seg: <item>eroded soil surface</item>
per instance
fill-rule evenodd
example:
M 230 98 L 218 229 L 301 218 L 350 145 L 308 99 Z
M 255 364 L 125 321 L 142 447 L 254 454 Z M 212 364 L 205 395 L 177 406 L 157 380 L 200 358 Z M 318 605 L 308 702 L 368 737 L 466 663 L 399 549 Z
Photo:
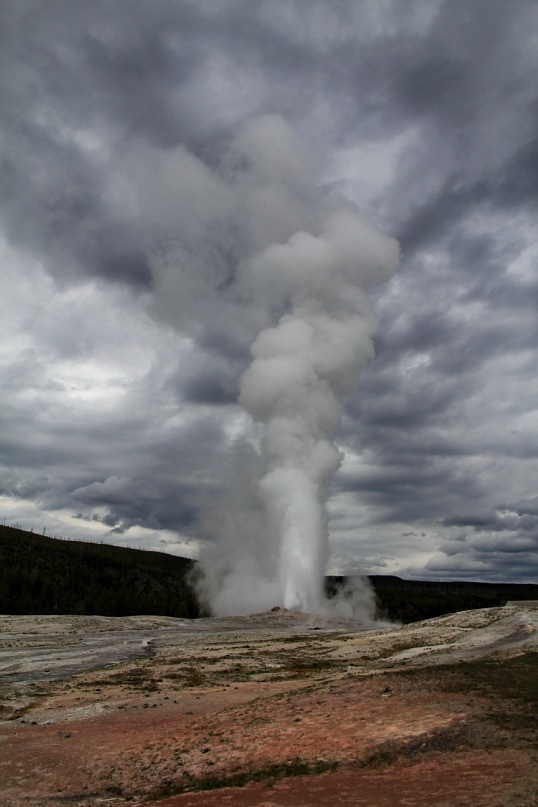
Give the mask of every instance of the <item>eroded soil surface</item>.
M 486 805 L 493 807 L 530 807 L 538 804 L 538 736 L 536 725 L 538 666 L 538 608 L 518 606 L 466 612 L 410 625 L 369 630 L 351 620 L 309 617 L 281 610 L 249 617 L 192 621 L 153 617 L 120 619 L 84 617 L 0 617 L 0 804 L 6 807 L 34 806 L 145 805 L 175 807 L 312 805 Z

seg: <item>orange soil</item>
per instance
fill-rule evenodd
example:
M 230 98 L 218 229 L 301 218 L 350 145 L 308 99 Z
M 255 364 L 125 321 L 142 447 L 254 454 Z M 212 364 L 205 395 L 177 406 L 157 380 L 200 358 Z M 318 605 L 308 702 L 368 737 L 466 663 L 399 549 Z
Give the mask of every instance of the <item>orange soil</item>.
M 446 691 L 433 671 L 427 678 L 386 673 L 365 677 L 340 674 L 323 678 L 266 683 L 254 682 L 176 690 L 164 681 L 156 692 L 142 694 L 124 686 L 100 688 L 96 674 L 76 683 L 67 683 L 26 712 L 23 719 L 0 722 L 0 804 L 4 807 L 44 807 L 143 804 L 162 807 L 213 807 L 231 802 L 239 807 L 385 805 L 486 805 L 490 807 L 528 807 L 538 804 L 537 771 L 538 754 L 532 744 L 510 742 L 486 720 L 490 702 L 473 694 Z M 248 784 L 244 787 L 192 793 L 159 800 L 156 796 L 197 780 L 264 768 L 297 759 L 311 766 L 323 761 L 338 763 L 337 771 Z

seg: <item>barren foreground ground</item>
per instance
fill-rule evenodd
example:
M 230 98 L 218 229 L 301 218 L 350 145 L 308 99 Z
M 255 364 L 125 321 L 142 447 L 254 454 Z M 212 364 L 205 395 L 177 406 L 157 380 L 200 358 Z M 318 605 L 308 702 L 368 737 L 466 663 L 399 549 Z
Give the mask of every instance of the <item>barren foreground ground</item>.
M 538 609 L 531 606 L 512 606 L 460 613 L 407 626 L 368 630 L 354 621 L 309 617 L 280 610 L 250 617 L 191 621 L 156 617 L 116 619 L 95 617 L 0 617 L 0 805 L 14 807 L 150 804 L 171 807 L 324 805 L 487 805 L 491 807 L 527 807 L 538 804 L 538 736 L 536 726 L 538 663 Z

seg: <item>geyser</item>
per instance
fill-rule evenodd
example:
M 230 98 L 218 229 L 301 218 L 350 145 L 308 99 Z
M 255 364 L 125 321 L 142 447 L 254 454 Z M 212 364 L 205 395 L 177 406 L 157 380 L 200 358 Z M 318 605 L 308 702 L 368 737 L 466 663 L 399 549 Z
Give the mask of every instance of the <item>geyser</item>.
M 227 230 L 243 233 L 234 280 L 225 289 L 251 326 L 260 325 L 250 345 L 251 363 L 241 376 L 239 401 L 262 432 L 246 474 L 244 443 L 235 479 L 241 477 L 243 483 L 231 485 L 219 509 L 207 502 L 205 531 L 212 539 L 202 560 L 206 570 L 207 592 L 215 613 L 246 613 L 278 605 L 303 611 L 318 612 L 325 610 L 323 586 L 328 554 L 328 521 L 326 505 L 330 481 L 344 458 L 335 441 L 346 396 L 355 389 L 359 373 L 374 356 L 372 337 L 377 322 L 366 291 L 388 280 L 398 264 L 399 250 L 396 241 L 379 233 L 361 218 L 351 202 L 318 189 L 309 163 L 289 128 L 282 119 L 272 115 L 252 123 L 233 143 L 226 164 L 226 191 L 232 216 L 249 213 Z
M 261 447 L 267 469 L 259 484 L 268 517 L 269 528 L 278 536 L 279 554 L 277 573 L 283 603 L 286 608 L 315 612 L 322 610 L 324 577 L 328 550 L 327 516 L 325 506 L 329 481 L 340 465 L 343 456 L 333 441 L 341 419 L 344 397 L 353 390 L 361 370 L 373 356 L 372 336 L 376 321 L 363 290 L 386 279 L 397 263 L 398 251 L 396 243 L 374 231 L 347 206 L 330 214 L 318 236 L 303 232 L 295 233 L 286 244 L 270 246 L 253 264 L 253 270 L 275 278 L 286 288 L 288 311 L 272 326 L 263 330 L 251 346 L 253 362 L 241 379 L 240 403 L 265 427 Z

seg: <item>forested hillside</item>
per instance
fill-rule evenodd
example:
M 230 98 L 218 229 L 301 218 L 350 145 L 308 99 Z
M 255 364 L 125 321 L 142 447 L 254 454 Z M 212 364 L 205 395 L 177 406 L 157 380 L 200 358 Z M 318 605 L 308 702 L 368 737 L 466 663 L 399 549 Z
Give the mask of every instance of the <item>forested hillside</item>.
M 191 618 L 202 615 L 192 583 L 196 570 L 195 561 L 162 553 L 125 548 L 102 544 L 56 539 L 6 526 L 0 526 L 0 613 L 21 614 L 96 614 L 110 616 L 145 614 L 187 617 Z
M 95 614 L 107 616 L 121 616 L 147 614 L 193 618 L 208 615 L 198 601 L 193 583 L 200 570 L 195 561 L 167 554 L 72 540 L 60 540 L 6 526 L 0 526 L 0 613 L 15 614 Z M 394 576 L 371 576 L 370 580 L 376 593 L 378 617 L 406 623 L 458 611 L 506 604 L 509 600 L 538 600 L 538 584 L 494 584 L 467 582 L 407 581 Z M 329 596 L 333 596 L 346 580 L 342 577 L 327 577 L 326 589 Z
M 375 576 L 368 577 L 376 593 L 377 616 L 392 621 L 408 623 L 460 611 L 496 606 L 503 606 L 510 600 L 538 600 L 538 584 L 488 583 L 461 581 L 412 581 L 389 575 Z M 326 582 L 326 590 L 329 597 L 334 596 L 340 587 L 344 585 L 346 577 L 327 577 Z

